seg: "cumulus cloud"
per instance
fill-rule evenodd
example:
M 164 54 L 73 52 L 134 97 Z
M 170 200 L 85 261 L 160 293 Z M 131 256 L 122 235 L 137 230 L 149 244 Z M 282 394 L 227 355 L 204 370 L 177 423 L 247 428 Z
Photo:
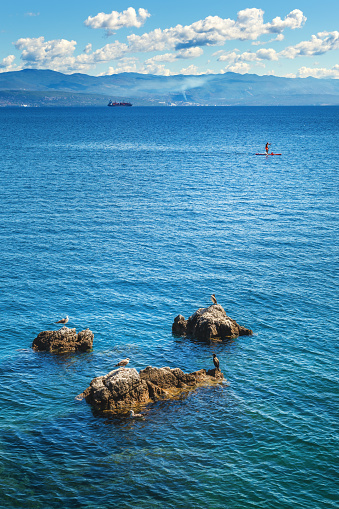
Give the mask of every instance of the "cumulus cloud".
M 260 62 L 263 60 L 278 61 L 278 55 L 275 50 L 270 48 L 271 49 L 261 49 L 255 52 L 244 52 L 240 54 L 238 48 L 232 51 L 219 54 L 218 61 L 224 61 L 236 64 L 252 62 Z
M 330 78 L 339 79 L 339 65 L 337 64 L 330 69 L 324 68 L 313 68 L 301 67 L 298 71 L 297 75 L 295 76 L 302 78 L 310 77 L 319 78 Z
M 246 62 L 259 62 L 263 60 L 276 61 L 282 58 L 294 59 L 300 56 L 304 56 L 311 57 L 315 55 L 320 55 L 339 48 L 339 31 L 334 31 L 332 32 L 322 32 L 312 36 L 310 40 L 301 42 L 294 46 L 290 46 L 279 52 L 277 52 L 271 48 L 264 48 L 260 49 L 255 52 L 246 52 L 239 54 L 238 50 L 234 50 L 231 52 L 218 52 L 213 55 L 218 56 L 218 61 L 225 61 L 237 63 Z
M 296 45 L 287 47 L 287 48 L 279 53 L 280 56 L 286 58 L 293 59 L 299 56 L 309 56 L 320 55 L 332 50 L 339 49 L 339 31 L 334 31 L 332 32 L 321 32 L 315 35 L 313 35 L 309 41 L 303 41 Z
M 178 51 L 176 55 L 178 59 L 188 59 L 200 57 L 203 53 L 203 49 L 200 47 L 193 47 L 184 49 Z
M 215 72 L 209 69 L 204 71 L 200 70 L 197 66 L 193 65 L 191 65 L 186 68 L 181 69 L 179 72 L 179 74 L 183 75 L 198 76 L 202 75 L 215 74 Z M 198 86 L 200 85 L 196 85 L 194 86 Z
M 128 72 L 139 72 L 137 64 L 139 63 L 138 59 L 134 57 L 125 57 L 127 58 L 123 58 L 119 61 L 119 65 L 115 67 L 110 66 L 107 71 L 108 72 L 100 73 L 99 76 L 111 75 L 123 73 Z
M 275 37 L 266 41 L 256 41 L 252 42 L 253 47 L 254 46 L 265 45 L 273 42 L 280 41 L 284 40 L 284 35 L 281 33 Z
M 264 60 L 268 60 L 273 61 L 273 60 L 277 61 L 278 59 L 278 55 L 276 51 L 274 49 L 270 48 L 268 49 L 262 49 L 258 50 L 255 54 L 257 59 Z
M 114 43 L 108 44 L 101 48 L 86 56 L 87 56 L 87 61 L 91 63 L 107 62 L 121 58 L 128 52 L 128 48 L 126 44 L 115 41 Z
M 169 53 L 157 55 L 145 61 L 148 64 L 155 62 L 173 62 L 179 59 L 190 59 L 200 57 L 203 53 L 202 48 L 189 48 L 180 50 L 176 53 Z
M 232 72 L 241 74 L 245 74 L 249 72 L 250 68 L 250 66 L 248 63 L 242 62 L 238 62 L 233 65 L 230 65 L 226 67 L 223 71 L 223 73 L 226 72 Z
M 218 58 L 217 60 L 222 62 L 226 61 L 231 62 L 235 62 L 236 59 L 239 58 L 239 53 L 238 55 L 239 50 L 237 49 L 235 49 L 235 50 L 227 52 L 225 52 L 225 53 L 221 51 L 214 54 L 212 55 L 214 56 L 218 54 L 219 54 Z
M 87 71 L 99 64 L 109 63 L 108 72 L 112 74 L 120 72 L 137 72 L 167 75 L 175 74 L 163 64 L 176 62 L 181 59 L 193 59 L 202 56 L 204 46 L 219 46 L 230 40 L 253 41 L 263 44 L 284 39 L 283 30 L 288 29 L 299 29 L 306 21 L 304 14 L 298 8 L 292 11 L 283 19 L 278 17 L 264 24 L 264 10 L 255 8 L 248 8 L 238 12 L 236 19 L 224 19 L 218 16 L 210 16 L 186 26 L 179 25 L 163 30 L 159 28 L 142 35 L 130 34 L 124 44 L 117 40 L 94 51 L 90 42 L 80 55 L 75 56 L 77 41 L 62 39 L 45 41 L 44 37 L 30 38 L 21 38 L 15 44 L 16 49 L 21 51 L 22 68 L 52 69 L 64 72 Z M 237 49 L 230 51 L 217 51 L 213 55 L 220 62 L 225 62 L 227 66 L 221 72 L 230 71 L 244 73 L 249 71 L 251 65 L 265 66 L 268 61 L 277 61 L 281 58 L 293 59 L 299 56 L 307 56 L 320 55 L 339 48 L 339 32 L 320 32 L 307 41 L 303 41 L 293 46 L 289 46 L 279 52 L 269 47 L 261 48 L 256 51 L 246 51 L 242 53 Z M 92 28 L 100 28 L 110 32 L 125 27 L 141 27 L 150 15 L 146 9 L 135 9 L 131 7 L 122 12 L 113 11 L 109 14 L 100 13 L 93 17 L 88 17 L 84 24 Z M 142 64 L 131 55 L 143 52 L 161 52 L 162 54 L 153 56 Z M 189 66 L 182 69 L 182 74 L 206 74 L 189 62 Z M 14 57 L 11 55 L 0 64 L 0 69 L 12 70 Z M 315 68 L 312 75 L 324 73 L 335 78 L 337 69 L 328 70 L 319 68 L 317 72 Z M 268 41 L 262 43 L 258 40 L 261 36 L 270 34 L 274 36 Z M 300 76 L 311 71 L 305 67 L 298 72 Z
M 10 55 L 2 59 L 1 63 L 0 61 L 0 68 L 7 67 L 11 66 L 15 59 L 15 57 L 14 55 Z
M 61 70 L 65 72 L 72 71 L 87 70 L 99 63 L 103 63 L 123 57 L 128 50 L 127 45 L 117 41 L 111 44 L 108 44 L 101 48 L 91 53 L 91 46 L 87 45 L 83 54 L 76 56 L 74 54 L 76 47 L 76 41 L 69 41 L 64 39 L 45 41 L 43 36 L 38 38 L 21 38 L 15 43 L 15 47 L 21 51 L 21 58 L 24 62 L 24 67 L 43 69 L 48 69 Z
M 215 74 L 215 72 L 209 69 L 204 71 L 201 70 L 196 66 L 192 64 L 186 68 L 182 68 L 180 71 L 176 72 L 166 68 L 164 64 L 158 64 L 156 59 L 151 58 L 151 59 L 146 60 L 144 64 L 138 72 L 146 74 L 160 75 L 167 76 L 173 76 L 178 74 L 185 75 L 196 75 Z
M 8 56 L 2 59 L 2 61 L 0 61 L 0 73 L 5 72 L 13 71 L 14 70 L 18 70 L 15 65 L 13 65 L 15 58 L 15 56 L 13 55 L 8 55 Z
M 150 58 L 145 61 L 146 64 L 150 64 L 156 62 L 174 62 L 176 59 L 176 55 L 173 53 L 165 53 L 167 54 L 162 54 L 154 56 L 155 57 Z
M 219 18 L 219 16 L 209 16 L 190 25 L 186 26 L 179 25 L 165 30 L 158 29 L 140 36 L 133 34 L 128 37 L 129 45 L 133 51 L 162 51 L 173 48 L 178 50 L 186 48 L 219 45 L 223 44 L 228 40 L 254 40 L 262 35 L 271 33 L 280 34 L 284 29 L 288 28 L 293 29 L 300 28 L 306 20 L 302 12 L 297 9 L 288 14 L 283 21 L 281 18 L 276 18 L 271 22 L 265 24 L 263 20 L 264 10 L 255 8 L 250 8 L 238 12 L 236 20 Z
M 197 66 L 193 65 L 191 65 L 186 68 L 181 69 L 180 74 L 185 75 L 197 75 L 199 74 L 199 70 Z
M 217 56 L 217 60 L 221 62 L 228 62 L 226 69 L 234 72 L 243 72 L 242 69 L 245 69 L 249 66 L 241 64 L 255 63 L 259 63 L 263 61 L 277 61 L 281 58 L 286 58 L 293 59 L 300 56 L 311 56 L 323 54 L 329 51 L 334 50 L 339 48 L 339 32 L 336 31 L 332 32 L 322 32 L 312 36 L 309 41 L 303 41 L 296 45 L 288 47 L 278 53 L 273 48 L 264 48 L 260 49 L 255 52 L 246 52 L 240 53 L 237 49 L 228 52 L 218 51 L 212 55 Z M 289 75 L 289 77 L 304 77 L 308 75 L 316 77 L 337 77 L 337 71 L 336 67 L 329 69 L 313 69 L 302 67 L 297 75 Z M 240 69 L 236 71 L 234 69 Z
M 166 76 L 170 76 L 178 74 L 193 75 L 214 74 L 216 71 L 209 70 L 201 71 L 196 65 L 191 65 L 178 71 L 173 71 L 167 68 L 164 63 L 170 63 L 186 58 L 186 57 L 171 53 L 167 53 L 169 54 L 157 55 L 144 61 L 143 65 L 136 57 L 126 57 L 121 59 L 117 67 L 109 67 L 107 72 L 100 74 L 101 75 L 107 75 L 118 74 L 122 72 L 137 72 L 143 74 L 149 74 Z
M 149 59 L 144 62 L 144 65 L 137 71 L 143 74 L 150 74 L 157 75 L 170 76 L 173 74 L 170 69 L 166 68 L 164 64 L 160 64 L 156 61 L 152 59 Z
M 21 55 L 21 59 L 33 66 L 39 64 L 44 67 L 48 67 L 53 62 L 58 59 L 71 56 L 74 52 L 76 45 L 76 41 L 70 41 L 63 39 L 45 41 L 43 36 L 38 38 L 21 38 L 14 44 L 17 49 L 22 51 Z
M 135 27 L 140 28 L 145 22 L 150 15 L 146 9 L 140 8 L 139 7 L 138 14 L 135 9 L 131 7 L 122 12 L 112 11 L 109 15 L 102 12 L 93 17 L 89 16 L 85 21 L 84 24 L 89 27 L 95 29 L 105 29 L 108 35 L 112 35 L 115 31 L 124 27 Z
M 288 14 L 283 20 L 279 17 L 274 18 L 271 23 L 266 24 L 267 31 L 270 33 L 276 33 L 280 34 L 285 28 L 296 29 L 302 27 L 305 23 L 307 19 L 299 9 L 295 9 Z

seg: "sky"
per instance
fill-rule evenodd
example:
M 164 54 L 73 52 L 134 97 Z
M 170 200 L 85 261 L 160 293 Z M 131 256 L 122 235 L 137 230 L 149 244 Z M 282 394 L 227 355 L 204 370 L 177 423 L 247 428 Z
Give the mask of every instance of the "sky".
M 309 77 L 339 79 L 339 0 L 287 0 L 283 1 L 251 0 L 138 0 L 138 4 L 131 0 L 59 0 L 55 2 L 43 0 L 14 0 L 0 3 L 0 72 L 16 71 L 24 69 L 50 69 L 67 74 L 83 73 L 95 76 L 132 72 L 160 75 L 183 75 L 219 74 L 234 72 L 242 74 L 273 75 L 294 78 Z

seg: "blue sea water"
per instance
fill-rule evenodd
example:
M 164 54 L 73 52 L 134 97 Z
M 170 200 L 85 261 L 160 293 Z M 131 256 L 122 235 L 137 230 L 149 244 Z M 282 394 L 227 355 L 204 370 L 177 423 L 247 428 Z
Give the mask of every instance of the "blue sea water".
M 338 284 L 338 213 L 339 107 L 206 108 L 131 108 L 26 108 L 0 109 L 1 149 L 1 201 L 0 484 L 0 508 L 108 508 L 323 509 L 338 507 L 338 314 L 336 304 Z M 142 421 L 97 416 L 85 402 L 75 400 L 94 377 L 108 373 L 121 358 L 131 357 L 130 366 L 141 370 L 149 365 L 179 367 L 186 372 L 212 367 L 212 352 L 216 353 L 228 384 L 199 389 L 178 400 L 150 405 Z M 223 343 L 207 344 L 172 336 L 171 325 L 177 313 L 189 317 L 196 309 L 210 305 L 211 292 L 236 322 L 252 329 L 255 335 Z M 52 355 L 31 350 L 32 341 L 40 331 L 56 328 L 54 321 L 69 314 L 69 326 L 94 331 L 94 350 L 84 354 Z M 268 142 L 279 157 L 255 156 Z

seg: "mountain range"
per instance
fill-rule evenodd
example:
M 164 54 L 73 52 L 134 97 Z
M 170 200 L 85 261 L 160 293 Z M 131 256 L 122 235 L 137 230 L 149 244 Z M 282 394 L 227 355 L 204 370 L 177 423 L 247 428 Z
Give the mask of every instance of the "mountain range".
M 69 75 L 50 70 L 27 69 L 19 71 L 0 73 L 0 106 L 107 106 L 108 100 L 119 101 L 129 101 L 138 106 L 194 105 L 209 106 L 270 106 L 287 105 L 291 106 L 306 105 L 339 105 L 339 80 L 333 79 L 299 78 L 285 78 L 268 75 L 242 74 L 232 73 L 191 76 L 181 75 L 165 76 L 131 73 L 124 73 L 106 76 L 93 76 L 77 73 Z

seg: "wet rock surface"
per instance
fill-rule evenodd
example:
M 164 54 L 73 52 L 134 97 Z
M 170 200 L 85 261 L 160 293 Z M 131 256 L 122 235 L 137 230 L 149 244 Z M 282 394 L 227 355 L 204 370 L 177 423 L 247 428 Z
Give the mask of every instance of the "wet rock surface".
M 112 371 L 106 375 L 95 378 L 91 381 L 90 385 L 77 399 L 85 398 L 86 402 L 90 404 L 95 409 L 100 412 L 123 413 L 146 404 L 154 402 L 161 399 L 170 399 L 178 397 L 183 392 L 188 391 L 196 388 L 200 386 L 204 386 L 222 382 L 224 377 L 220 370 L 214 369 L 207 371 L 204 369 L 191 373 L 184 373 L 181 369 L 177 368 L 172 369 L 168 367 L 157 368 L 150 366 L 139 372 L 133 368 L 120 368 Z
M 60 329 L 55 331 L 46 331 L 40 332 L 33 342 L 32 346 L 33 350 L 59 353 L 72 352 L 84 352 L 92 349 L 93 344 L 94 334 L 88 329 L 82 331 L 77 334 L 75 328 L 69 328 L 64 326 Z
M 218 339 L 223 340 L 229 338 L 233 338 L 244 335 L 253 335 L 253 331 L 240 325 L 234 320 L 227 315 L 223 307 L 218 304 L 214 304 L 206 308 L 200 308 L 191 316 L 186 320 L 182 315 L 178 315 L 174 320 L 172 327 L 172 332 L 177 335 L 183 335 L 205 341 L 210 341 L 214 339 Z

